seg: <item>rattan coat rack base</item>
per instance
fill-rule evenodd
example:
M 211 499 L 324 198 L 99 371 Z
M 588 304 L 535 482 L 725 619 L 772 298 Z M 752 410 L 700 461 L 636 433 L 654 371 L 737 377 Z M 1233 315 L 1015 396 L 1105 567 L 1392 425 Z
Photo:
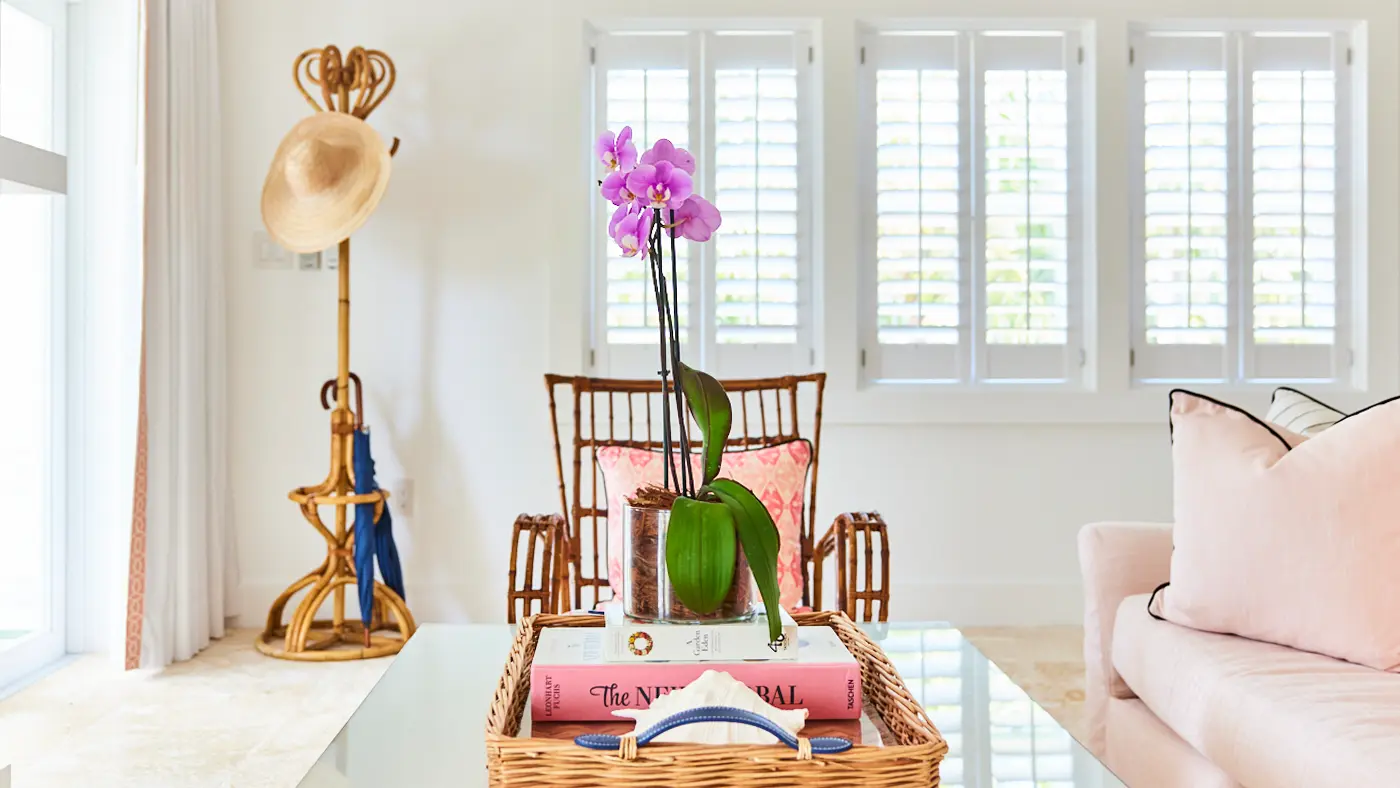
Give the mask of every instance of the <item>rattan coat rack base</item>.
M 382 490 L 360 495 L 354 493 L 352 453 L 354 431 L 364 423 L 360 380 L 349 369 L 349 310 L 350 242 L 348 238 L 339 243 L 338 365 L 336 378 L 322 386 L 321 405 L 330 411 L 331 441 L 330 472 L 320 484 L 294 489 L 288 496 L 327 543 L 327 556 L 320 566 L 289 586 L 270 606 L 265 629 L 256 642 L 258 650 L 273 657 L 306 661 L 337 661 L 380 657 L 397 653 L 417 629 L 405 601 L 388 586 L 375 581 L 373 615 L 368 629 L 361 621 L 345 619 L 345 587 L 356 587 L 353 529 L 348 527 L 350 508 L 358 504 L 374 504 L 377 519 L 389 494 Z M 304 51 L 295 61 L 294 77 L 297 88 L 316 111 L 346 112 L 364 120 L 392 89 L 395 79 L 395 66 L 383 52 L 355 47 L 343 59 L 337 46 Z M 282 614 L 293 597 L 305 590 L 286 625 Z M 334 531 L 321 518 L 321 507 L 332 507 Z M 328 600 L 332 603 L 331 618 L 323 619 L 316 616 Z M 350 383 L 355 383 L 355 409 L 351 409 Z M 327 396 L 332 385 L 336 391 L 333 406 Z M 321 95 L 319 103 L 308 85 Z

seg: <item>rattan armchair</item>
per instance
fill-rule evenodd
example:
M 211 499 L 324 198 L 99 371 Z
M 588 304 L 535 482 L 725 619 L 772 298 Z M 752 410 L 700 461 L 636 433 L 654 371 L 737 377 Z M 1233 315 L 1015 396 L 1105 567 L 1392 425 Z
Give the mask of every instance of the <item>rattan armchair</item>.
M 546 375 L 561 514 L 519 515 L 514 524 L 508 573 L 508 621 L 536 613 L 557 613 L 596 605 L 612 596 L 607 577 L 606 500 L 595 451 L 598 446 L 615 445 L 651 449 L 662 448 L 662 388 L 659 380 L 628 380 Z M 804 606 L 823 610 L 824 567 L 831 558 L 836 573 L 834 607 L 856 620 L 885 621 L 888 617 L 889 553 L 886 524 L 876 512 L 841 513 L 819 539 L 814 536 L 825 373 L 774 378 L 722 381 L 733 403 L 734 423 L 726 451 L 762 448 L 806 437 L 813 446 L 801 539 Z M 572 431 L 572 440 L 565 445 L 560 436 Z M 559 391 L 568 392 L 562 411 Z

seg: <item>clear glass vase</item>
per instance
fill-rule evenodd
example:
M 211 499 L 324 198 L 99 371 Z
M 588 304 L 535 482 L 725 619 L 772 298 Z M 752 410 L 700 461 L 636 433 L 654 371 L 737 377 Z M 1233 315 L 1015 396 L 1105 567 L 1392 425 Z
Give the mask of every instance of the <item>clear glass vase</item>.
M 654 622 L 692 623 L 697 622 L 716 623 L 742 621 L 753 617 L 756 609 L 751 572 L 742 551 L 738 551 L 733 582 L 726 598 L 717 610 L 703 615 L 690 610 L 675 595 L 666 570 L 666 534 L 671 514 L 669 510 L 626 505 L 623 512 L 623 601 L 625 614 L 637 619 Z

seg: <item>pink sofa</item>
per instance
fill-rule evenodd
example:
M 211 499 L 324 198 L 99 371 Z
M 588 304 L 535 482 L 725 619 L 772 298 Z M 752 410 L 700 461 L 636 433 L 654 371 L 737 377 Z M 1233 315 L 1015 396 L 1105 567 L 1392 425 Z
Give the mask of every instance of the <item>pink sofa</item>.
M 1364 788 L 1400 785 L 1400 676 L 1277 645 L 1193 630 L 1151 618 L 1146 609 L 1149 592 L 1168 579 L 1172 551 L 1171 526 L 1151 524 L 1093 524 L 1081 529 L 1078 545 L 1086 595 L 1085 622 L 1086 699 L 1090 728 L 1088 746 L 1131 788 L 1218 788 L 1288 786 Z

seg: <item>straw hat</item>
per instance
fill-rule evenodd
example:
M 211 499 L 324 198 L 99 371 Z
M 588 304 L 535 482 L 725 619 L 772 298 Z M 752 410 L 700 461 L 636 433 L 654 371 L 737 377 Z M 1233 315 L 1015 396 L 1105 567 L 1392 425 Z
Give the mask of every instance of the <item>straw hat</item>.
M 390 177 L 390 153 L 381 136 L 362 120 L 346 113 L 325 111 L 314 114 L 297 123 L 281 142 L 265 181 L 261 202 L 262 219 L 271 237 L 294 252 L 315 252 L 331 247 L 360 228 L 381 201 Z

